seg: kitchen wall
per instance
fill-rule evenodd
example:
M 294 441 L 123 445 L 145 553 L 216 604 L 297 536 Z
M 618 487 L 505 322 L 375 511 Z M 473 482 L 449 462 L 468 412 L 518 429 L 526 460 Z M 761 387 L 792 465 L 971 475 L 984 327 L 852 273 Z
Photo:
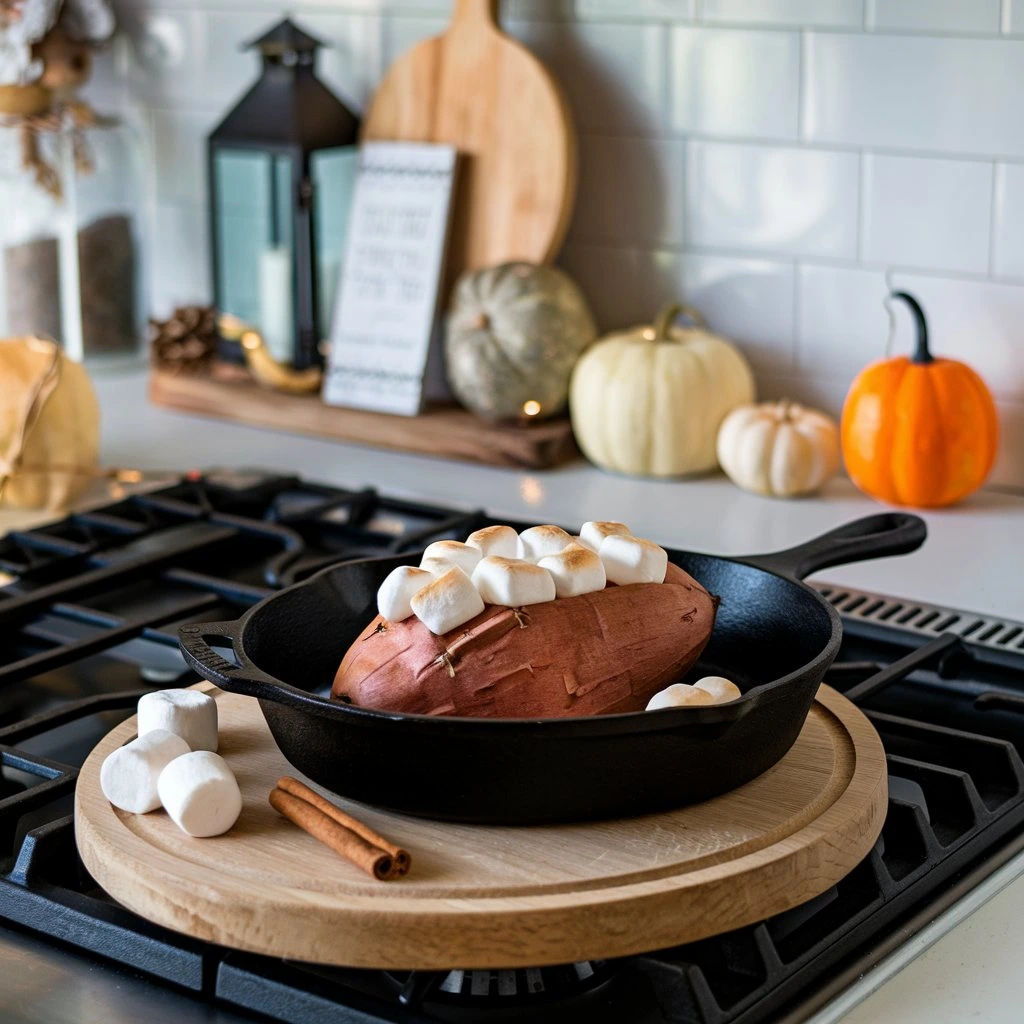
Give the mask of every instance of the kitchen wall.
M 505 0 L 502 23 L 550 65 L 569 95 L 580 137 L 581 177 L 577 209 L 561 261 L 585 287 L 605 328 L 649 320 L 661 302 L 680 295 L 703 310 L 713 327 L 739 342 L 757 370 L 763 394 L 813 401 L 837 412 L 853 373 L 884 352 L 889 324 L 882 302 L 887 280 L 918 295 L 930 315 L 935 350 L 971 362 L 999 398 L 1004 440 L 994 482 L 1024 488 L 1024 0 L 522 0 Z M 257 59 L 237 48 L 277 18 L 282 5 L 264 0 L 140 0 L 130 14 L 138 60 L 108 58 L 94 87 L 98 103 L 141 105 L 152 130 L 158 166 L 152 291 L 154 312 L 209 297 L 202 138 L 256 75 Z M 289 11 L 333 47 L 322 55 L 322 76 L 360 110 L 390 61 L 416 40 L 443 28 L 450 5 L 442 0 L 299 0 Z M 901 311 L 895 348 L 906 351 L 911 343 L 910 324 Z

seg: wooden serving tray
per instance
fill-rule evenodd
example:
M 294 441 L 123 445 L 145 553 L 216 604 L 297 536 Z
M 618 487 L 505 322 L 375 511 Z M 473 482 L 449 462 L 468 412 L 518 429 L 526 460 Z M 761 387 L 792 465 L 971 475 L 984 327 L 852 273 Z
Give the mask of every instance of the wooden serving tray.
M 404 817 L 342 801 L 350 811 L 413 854 L 413 868 L 406 880 L 374 882 L 270 808 L 266 798 L 280 774 L 296 774 L 276 748 L 256 701 L 201 684 L 197 687 L 217 696 L 221 719 L 221 751 L 236 772 L 245 802 L 234 830 L 214 839 L 189 839 L 161 811 L 139 816 L 116 811 L 101 794 L 99 768 L 108 753 L 136 735 L 134 717 L 116 728 L 96 747 L 83 767 L 76 790 L 76 838 L 83 861 L 98 883 L 116 900 L 153 922 L 203 940 L 273 956 L 341 966 L 425 969 L 522 967 L 622 956 L 690 941 L 746 925 L 808 900 L 833 885 L 866 856 L 882 828 L 887 804 L 886 762 L 880 739 L 861 711 L 824 685 L 796 744 L 779 764 L 741 789 L 675 812 L 590 824 L 528 828 L 456 825 Z
M 420 416 L 406 417 L 331 406 L 322 403 L 319 394 L 293 395 L 267 389 L 256 384 L 243 368 L 218 363 L 211 374 L 179 375 L 153 370 L 149 385 L 149 400 L 157 405 L 246 424 L 432 456 L 500 466 L 535 469 L 551 468 L 576 458 L 578 453 L 568 418 L 562 417 L 529 424 L 491 424 L 454 405 L 433 406 Z

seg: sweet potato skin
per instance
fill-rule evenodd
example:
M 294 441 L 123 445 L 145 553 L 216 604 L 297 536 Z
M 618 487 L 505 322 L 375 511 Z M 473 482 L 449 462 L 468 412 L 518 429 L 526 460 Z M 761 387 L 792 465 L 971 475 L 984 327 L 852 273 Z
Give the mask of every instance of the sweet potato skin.
M 665 583 L 607 587 L 602 591 L 515 609 L 489 605 L 481 615 L 443 636 L 435 636 L 415 617 L 394 624 L 375 617 L 347 652 L 337 672 L 331 697 L 363 707 L 404 713 L 503 718 L 550 718 L 642 711 L 653 694 L 677 679 L 694 664 L 711 636 L 718 601 L 679 567 L 669 565 Z

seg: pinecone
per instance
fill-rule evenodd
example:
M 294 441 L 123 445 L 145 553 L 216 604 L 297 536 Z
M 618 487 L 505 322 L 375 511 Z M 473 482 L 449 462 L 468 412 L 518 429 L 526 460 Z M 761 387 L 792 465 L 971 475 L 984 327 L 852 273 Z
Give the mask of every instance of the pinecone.
M 208 370 L 214 358 L 217 339 L 217 332 L 215 311 L 212 306 L 185 306 L 175 309 L 173 316 L 167 321 L 150 320 L 150 341 L 153 365 L 157 368 L 174 374 L 185 373 L 199 373 Z

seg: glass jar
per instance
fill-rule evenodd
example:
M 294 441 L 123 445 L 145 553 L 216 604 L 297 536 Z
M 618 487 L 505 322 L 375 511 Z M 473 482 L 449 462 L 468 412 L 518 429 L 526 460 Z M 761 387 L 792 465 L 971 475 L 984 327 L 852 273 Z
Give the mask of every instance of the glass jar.
M 78 125 L 69 111 L 23 121 L 0 121 L 0 337 L 34 335 L 55 339 L 73 359 L 136 356 L 142 351 L 146 326 L 142 248 L 145 202 L 144 141 L 140 128 L 122 119 L 97 116 L 92 124 Z

